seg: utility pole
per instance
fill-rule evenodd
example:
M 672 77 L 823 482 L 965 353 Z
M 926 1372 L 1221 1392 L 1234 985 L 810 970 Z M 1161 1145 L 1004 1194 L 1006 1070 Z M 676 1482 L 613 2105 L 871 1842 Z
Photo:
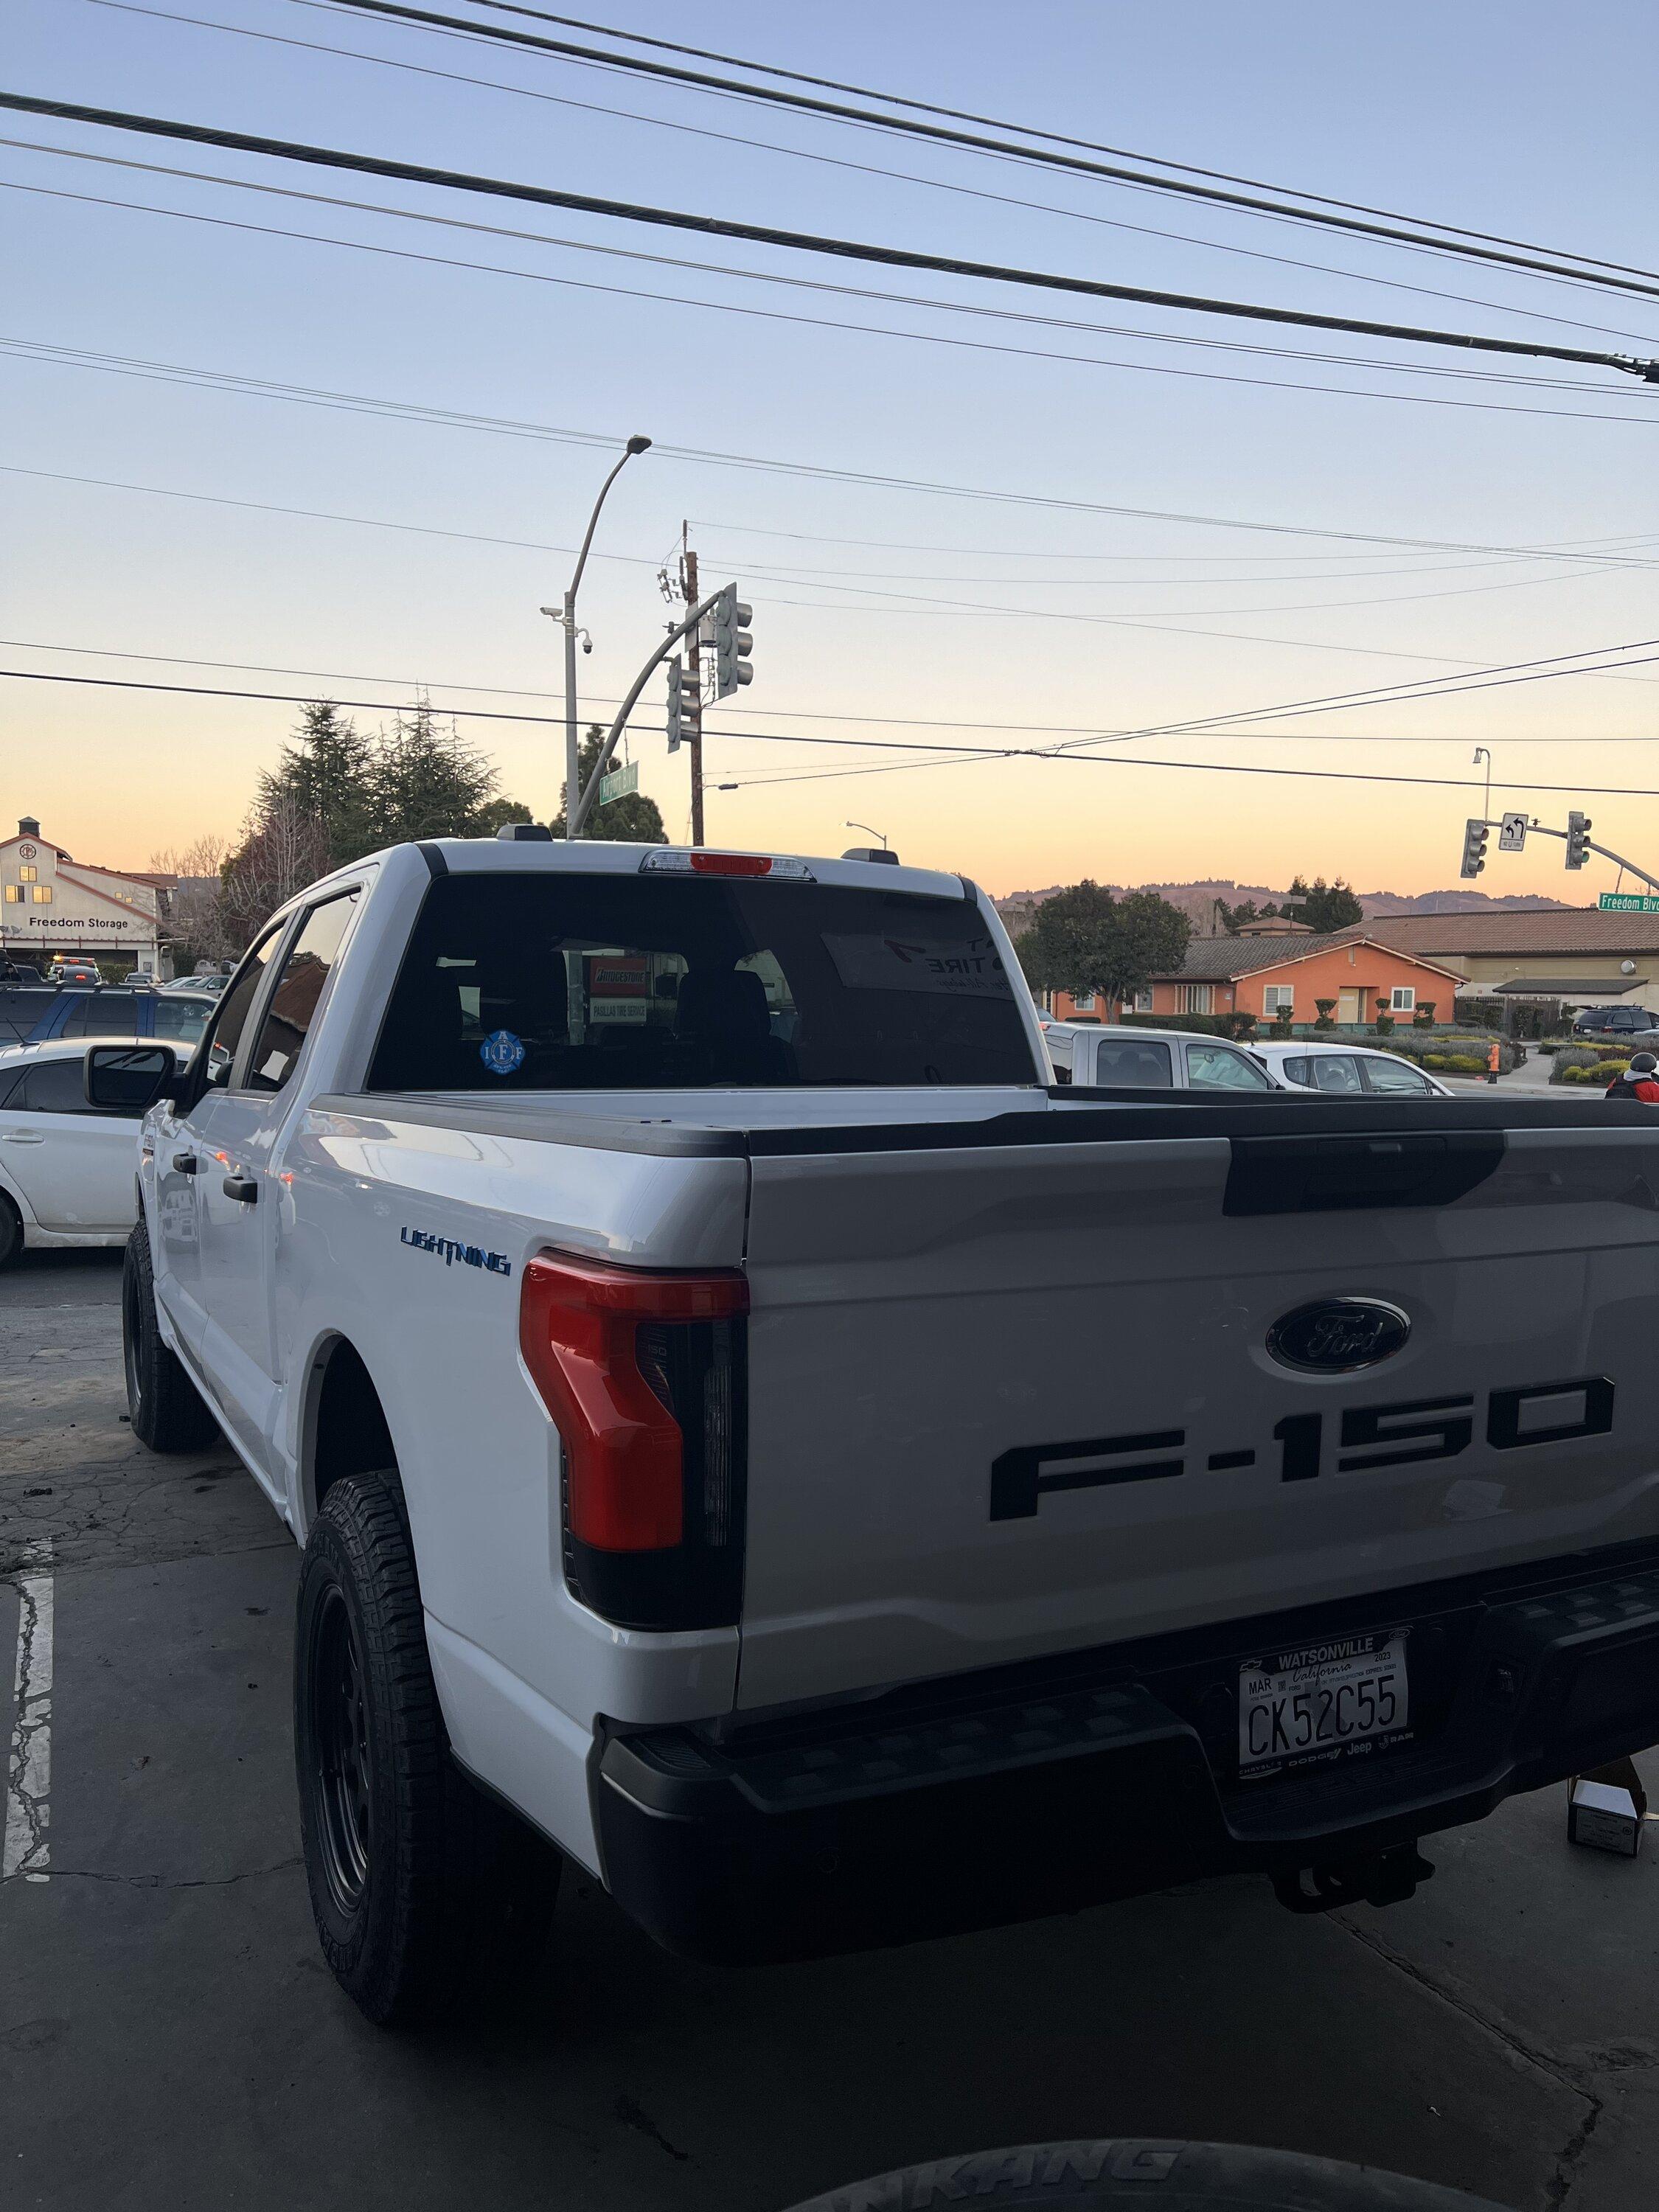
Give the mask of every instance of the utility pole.
M 691 806 L 690 842 L 695 848 L 705 843 L 704 799 L 701 714 L 700 623 L 689 633 L 687 659 L 690 697 L 697 703 L 693 729 L 689 739 Z M 686 605 L 695 607 L 699 599 L 697 556 L 689 545 L 689 523 L 683 522 L 682 587 Z

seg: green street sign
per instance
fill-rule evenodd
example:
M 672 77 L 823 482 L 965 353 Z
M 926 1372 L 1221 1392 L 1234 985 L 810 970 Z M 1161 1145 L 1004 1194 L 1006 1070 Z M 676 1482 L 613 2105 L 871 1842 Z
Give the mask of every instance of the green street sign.
M 1659 914 L 1659 896 L 1613 893 L 1604 892 L 1598 896 L 1598 909 L 1606 912 L 1652 914 Z
M 637 791 L 639 781 L 639 763 L 632 763 L 623 768 L 608 773 L 601 778 L 599 789 L 598 803 L 603 805 Z

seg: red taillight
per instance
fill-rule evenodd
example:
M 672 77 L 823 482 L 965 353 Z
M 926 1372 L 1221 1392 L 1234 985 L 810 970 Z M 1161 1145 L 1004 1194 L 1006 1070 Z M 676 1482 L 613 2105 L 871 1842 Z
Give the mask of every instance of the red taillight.
M 687 1439 L 669 1382 L 645 1333 L 732 1321 L 748 1311 L 748 1282 L 736 1270 L 694 1274 L 644 1272 L 562 1255 L 538 1257 L 524 1271 L 520 1314 L 520 1346 L 526 1365 L 563 1441 L 566 1457 L 566 1528 L 570 1540 L 597 1553 L 656 1553 L 680 1546 L 689 1536 L 686 1511 Z M 705 1439 L 696 1438 L 700 1464 Z M 643 1338 L 648 1364 L 641 1366 Z
M 690 852 L 690 866 L 693 872 L 736 877 L 762 877 L 772 872 L 773 862 L 769 856 L 718 853 L 698 849 Z

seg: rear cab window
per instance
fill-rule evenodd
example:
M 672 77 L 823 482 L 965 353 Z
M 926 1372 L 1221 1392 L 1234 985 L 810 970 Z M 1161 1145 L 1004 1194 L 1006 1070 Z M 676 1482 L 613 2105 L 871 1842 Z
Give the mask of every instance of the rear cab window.
M 393 989 L 368 1078 L 370 1091 L 541 1091 L 835 1085 L 1037 1085 L 1041 1076 L 1018 1007 L 1027 995 L 1022 980 L 1010 980 L 972 901 L 802 882 L 551 872 L 452 874 L 430 885 Z

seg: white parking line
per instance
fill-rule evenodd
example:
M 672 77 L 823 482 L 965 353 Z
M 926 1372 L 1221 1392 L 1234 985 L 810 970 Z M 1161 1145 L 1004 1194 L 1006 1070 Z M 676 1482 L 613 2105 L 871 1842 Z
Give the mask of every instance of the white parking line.
M 53 1577 L 40 1570 L 52 1563 L 48 1544 L 39 1547 L 17 1583 L 20 1602 L 15 1681 L 14 1719 L 8 1769 L 3 1844 L 0 1856 L 0 1882 L 21 1875 L 25 1881 L 45 1882 L 48 1876 L 51 1761 L 50 1729 L 53 1673 Z

